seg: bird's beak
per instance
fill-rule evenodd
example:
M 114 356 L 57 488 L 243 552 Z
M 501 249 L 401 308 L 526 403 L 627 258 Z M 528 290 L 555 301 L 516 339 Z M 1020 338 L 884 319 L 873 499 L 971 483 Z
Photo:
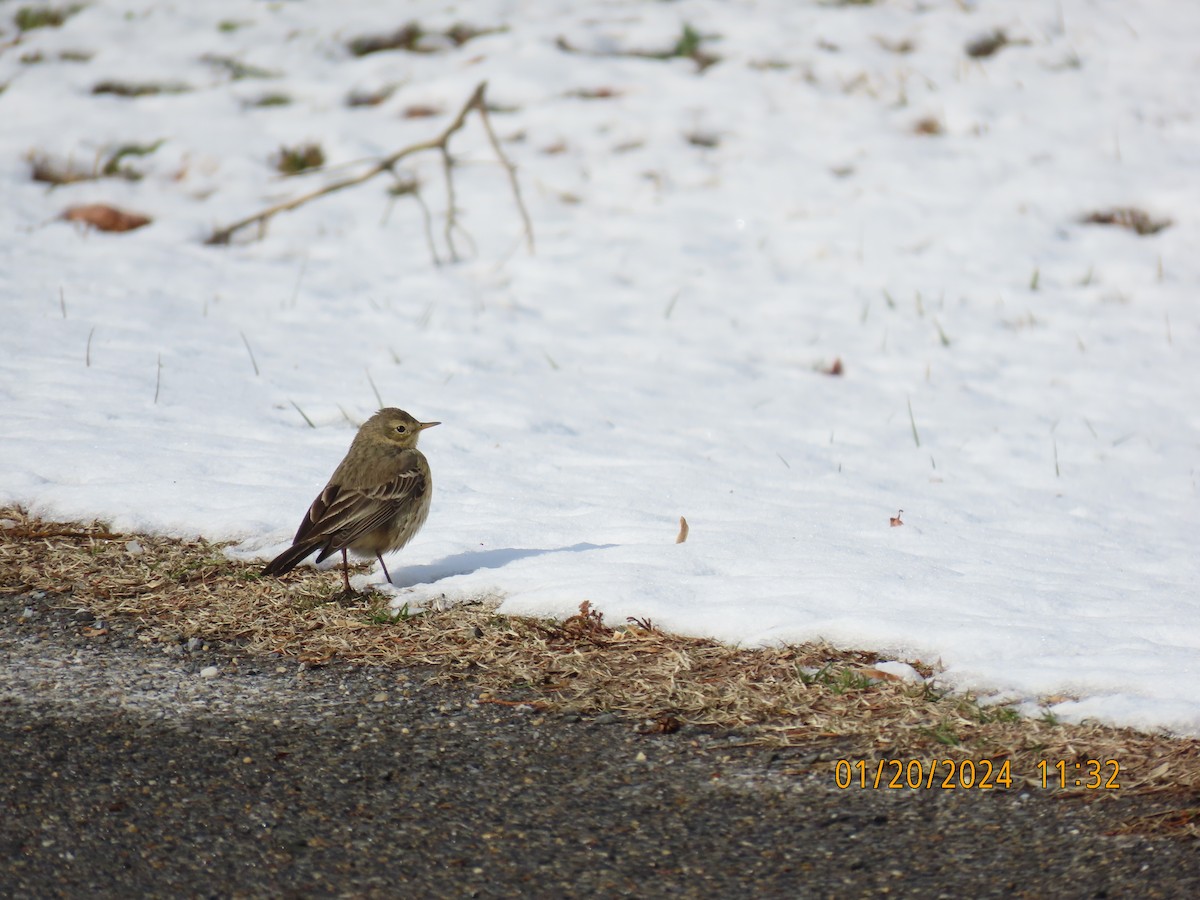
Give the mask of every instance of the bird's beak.
M 441 424 L 441 422 L 434 421 L 436 422 L 418 422 L 418 430 L 423 430 Z

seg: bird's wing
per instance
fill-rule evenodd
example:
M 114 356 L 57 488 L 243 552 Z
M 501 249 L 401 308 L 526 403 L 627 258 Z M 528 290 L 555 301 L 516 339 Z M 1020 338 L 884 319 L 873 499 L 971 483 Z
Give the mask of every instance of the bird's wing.
M 326 538 L 315 545 L 325 545 L 321 556 L 326 556 L 384 525 L 404 507 L 412 503 L 424 493 L 426 485 L 425 473 L 415 464 L 382 483 L 368 487 L 347 487 L 335 484 L 328 485 L 313 503 L 299 529 L 294 542 L 298 543 Z
M 319 496 L 314 500 L 300 524 L 293 540 L 293 544 L 299 544 L 323 532 L 319 526 L 327 511 L 334 506 L 341 491 L 340 485 L 330 483 L 324 488 Z

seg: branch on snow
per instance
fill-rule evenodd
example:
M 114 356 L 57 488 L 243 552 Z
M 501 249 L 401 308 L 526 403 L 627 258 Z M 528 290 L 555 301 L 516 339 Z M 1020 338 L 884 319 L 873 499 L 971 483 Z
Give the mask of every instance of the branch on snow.
M 522 199 L 516 176 L 516 168 L 504 154 L 490 121 L 485 100 L 486 82 L 481 82 L 448 126 L 436 138 L 407 146 L 375 162 L 360 174 L 329 183 L 313 191 L 275 205 L 214 231 L 205 243 L 212 245 L 227 245 L 239 231 L 257 224 L 260 238 L 265 234 L 267 223 L 278 214 L 290 211 L 326 195 L 361 184 L 381 174 L 390 173 L 396 180 L 395 195 L 412 193 L 421 205 L 425 216 L 426 228 L 431 248 L 435 245 L 429 232 L 431 220 L 414 180 L 403 178 L 396 170 L 396 165 L 406 158 L 427 151 L 438 151 L 441 157 L 447 188 L 448 206 L 445 224 L 444 237 L 452 263 L 460 260 L 453 236 L 458 228 L 457 209 L 453 182 L 453 161 L 449 149 L 450 138 L 464 127 L 471 112 L 477 113 L 493 149 L 506 172 L 521 219 L 528 250 L 533 253 L 534 241 L 531 221 Z M 433 249 L 435 264 L 442 262 Z

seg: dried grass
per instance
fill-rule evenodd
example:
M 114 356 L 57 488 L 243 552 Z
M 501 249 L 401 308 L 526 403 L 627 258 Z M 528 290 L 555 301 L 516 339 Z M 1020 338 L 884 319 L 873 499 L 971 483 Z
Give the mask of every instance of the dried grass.
M 1157 218 L 1143 210 L 1135 207 L 1117 207 L 1093 212 L 1083 217 L 1082 222 L 1090 224 L 1113 225 L 1131 230 L 1142 236 L 1155 234 L 1174 224 L 1171 219 L 1165 218 Z
M 665 633 L 644 620 L 613 628 L 586 604 L 564 623 L 497 615 L 495 599 L 407 617 L 391 617 L 380 595 L 341 598 L 337 574 L 304 567 L 283 579 L 262 578 L 257 565 L 231 560 L 217 543 L 117 534 L 102 524 L 58 524 L 37 520 L 18 508 L 0 508 L 0 593 L 46 592 L 70 608 L 85 608 L 97 617 L 132 616 L 145 640 L 167 642 L 190 638 L 237 642 L 249 653 L 277 654 L 318 665 L 336 658 L 359 664 L 400 667 L 428 666 L 434 681 L 468 681 L 483 702 L 583 713 L 613 712 L 628 716 L 647 732 L 671 732 L 684 725 L 738 730 L 748 743 L 810 749 L 803 766 L 829 766 L 838 759 L 1009 759 L 1014 785 L 1039 786 L 1037 761 L 1118 760 L 1122 794 L 1169 794 L 1177 809 L 1145 817 L 1139 829 L 1200 836 L 1196 812 L 1200 792 L 1200 742 L 1092 724 L 1069 725 L 1017 717 L 1008 709 L 981 706 L 973 698 L 889 679 L 871 668 L 875 655 L 816 644 L 751 650 Z M 1059 796 L 1098 796 L 1105 792 L 1050 789 Z

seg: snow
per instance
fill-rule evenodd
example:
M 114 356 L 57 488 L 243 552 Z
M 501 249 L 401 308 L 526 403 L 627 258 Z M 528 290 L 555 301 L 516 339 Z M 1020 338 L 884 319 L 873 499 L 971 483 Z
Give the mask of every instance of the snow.
M 941 666 L 939 683 L 1058 715 L 1200 736 L 1200 565 L 1196 548 L 1200 446 L 1200 133 L 1195 96 L 1200 6 L 1094 0 L 838 4 L 776 0 L 580 3 L 486 0 L 466 6 L 434 2 L 274 3 L 96 0 L 58 27 L 0 35 L 0 297 L 6 317 L 0 336 L 0 499 L 53 518 L 104 518 L 120 529 L 239 541 L 238 556 L 263 559 L 280 550 L 377 400 L 446 424 L 422 438 L 435 475 L 434 512 L 422 533 L 390 563 L 397 606 L 502 596 L 504 612 L 564 617 L 587 599 L 613 623 L 635 615 L 677 632 L 751 645 L 819 640 Z M 271 166 L 279 147 L 317 141 L 338 173 L 438 133 L 483 79 L 506 154 L 517 164 L 538 247 L 528 255 L 510 188 L 475 116 L 453 140 L 464 262 L 434 265 L 418 207 L 375 181 L 330 195 L 216 248 L 203 243 L 213 229 L 323 183 L 323 174 L 282 180 Z M 459 22 L 506 29 L 430 53 L 348 54 L 352 37 L 393 31 L 411 19 L 433 32 Z M 121 144 L 164 141 L 154 153 L 124 161 L 145 174 L 49 187 L 30 179 L 30 154 L 88 167 Z M 124 235 L 88 231 L 56 218 L 70 205 L 105 202 L 153 217 L 153 225 Z M 699 73 L 695 62 L 611 55 L 672 47 L 688 23 L 722 61 Z M 405 161 L 422 183 L 442 258 L 445 192 L 436 153 Z M 1153 235 L 1081 222 L 1089 213 L 1129 205 L 1173 224 Z M 131 99 L 91 92 L 102 79 L 188 84 L 190 91 Z M 988 58 L 968 58 L 965 44 L 1000 27 L 1013 42 Z M 236 79 L 205 56 L 232 58 L 278 76 Z M 346 96 L 394 85 L 381 105 L 348 107 Z M 288 94 L 289 106 L 253 106 L 266 93 Z M 439 107 L 437 117 L 404 117 L 416 105 Z M 914 133 L 931 116 L 944 133 Z M 674 544 L 683 515 L 691 536 Z

